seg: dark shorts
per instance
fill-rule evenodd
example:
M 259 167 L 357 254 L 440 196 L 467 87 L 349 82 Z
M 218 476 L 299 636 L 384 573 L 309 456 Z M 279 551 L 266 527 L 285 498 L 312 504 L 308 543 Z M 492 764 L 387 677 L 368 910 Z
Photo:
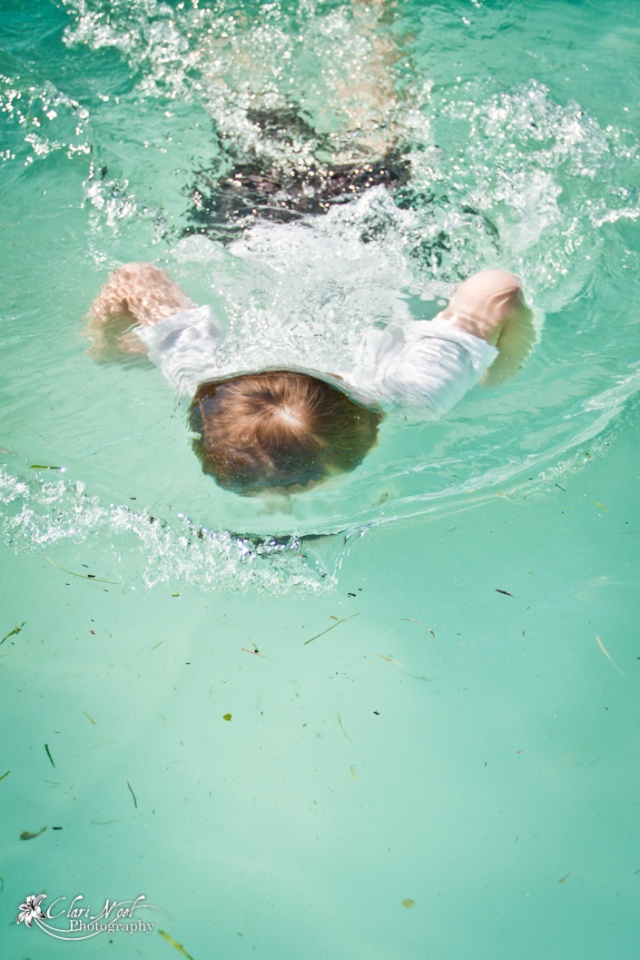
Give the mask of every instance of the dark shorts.
M 324 214 L 334 205 L 347 203 L 374 186 L 382 185 L 392 190 L 405 185 L 409 178 L 409 161 L 394 149 L 378 159 L 331 165 L 313 161 L 305 166 L 276 164 L 268 158 L 253 154 L 227 165 L 224 171 L 199 171 L 192 192 L 193 201 L 186 234 L 201 233 L 220 239 L 231 239 L 256 220 L 287 223 L 308 215 Z M 322 147 L 322 140 L 294 110 L 268 113 L 255 112 L 248 116 L 266 136 L 280 143 L 294 142 L 294 138 L 312 139 Z

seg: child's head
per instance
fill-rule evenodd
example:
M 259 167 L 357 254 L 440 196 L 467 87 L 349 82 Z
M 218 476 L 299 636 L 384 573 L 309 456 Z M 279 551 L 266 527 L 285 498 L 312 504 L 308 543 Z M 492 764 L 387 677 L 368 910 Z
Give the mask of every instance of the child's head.
M 222 486 L 241 494 L 250 494 L 273 488 L 298 488 L 323 479 L 336 472 L 351 471 L 359 464 L 377 439 L 377 428 L 382 416 L 379 411 L 359 404 L 325 381 L 309 375 L 290 371 L 269 371 L 203 383 L 199 386 L 190 407 L 190 427 L 200 436 L 192 443 L 205 471 Z

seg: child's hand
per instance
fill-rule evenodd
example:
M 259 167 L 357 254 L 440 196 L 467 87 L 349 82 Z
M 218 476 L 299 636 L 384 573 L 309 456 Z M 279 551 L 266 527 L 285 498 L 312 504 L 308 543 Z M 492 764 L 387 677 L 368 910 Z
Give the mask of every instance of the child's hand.
M 83 335 L 88 336 L 93 342 L 87 353 L 98 363 L 106 363 L 120 361 L 126 358 L 147 356 L 147 348 L 138 337 L 132 327 L 132 318 L 128 315 L 111 315 L 103 319 L 92 317 L 87 323 L 83 331 Z
M 92 305 L 89 316 L 96 320 L 106 320 L 112 316 L 128 316 L 141 325 L 149 325 L 158 322 L 168 316 L 193 306 L 192 302 L 171 279 L 167 272 L 150 263 L 142 262 L 131 262 L 117 269 L 111 276 Z
M 486 372 L 481 382 L 485 386 L 494 386 L 502 383 L 514 377 L 524 364 L 527 358 L 532 351 L 536 340 L 536 331 L 534 326 L 532 311 L 522 302 L 512 312 L 502 328 L 496 345 L 499 351 L 498 356 Z
M 193 306 L 192 302 L 171 279 L 167 272 L 150 263 L 142 262 L 131 262 L 117 269 L 110 277 L 91 306 L 85 331 L 94 341 L 89 353 L 97 360 L 111 360 L 137 354 L 146 354 L 146 348 L 130 329 L 135 323 L 144 326 L 160 322 L 164 318 Z

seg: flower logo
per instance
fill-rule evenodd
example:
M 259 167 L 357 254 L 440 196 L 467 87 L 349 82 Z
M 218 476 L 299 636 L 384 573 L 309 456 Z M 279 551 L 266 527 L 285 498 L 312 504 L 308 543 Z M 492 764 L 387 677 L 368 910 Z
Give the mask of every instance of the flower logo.
M 45 915 L 41 908 L 41 902 L 46 898 L 44 893 L 37 896 L 31 895 L 26 898 L 26 902 L 21 904 L 19 908 L 21 911 L 17 918 L 17 923 L 24 921 L 26 926 L 30 928 L 33 919 L 39 920 L 45 918 Z

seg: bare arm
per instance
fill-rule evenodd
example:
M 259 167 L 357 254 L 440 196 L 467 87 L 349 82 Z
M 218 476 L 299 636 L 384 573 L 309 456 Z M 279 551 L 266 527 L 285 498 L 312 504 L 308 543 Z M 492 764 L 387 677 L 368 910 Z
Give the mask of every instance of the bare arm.
M 134 325 L 148 326 L 154 324 L 175 313 L 193 306 L 192 302 L 166 272 L 150 263 L 140 262 L 131 262 L 117 269 L 109 278 L 90 308 L 85 332 L 93 341 L 89 353 L 97 361 L 111 361 L 134 355 L 146 354 L 146 348 L 130 329 Z
M 536 337 L 532 312 L 525 303 L 520 282 L 514 275 L 502 270 L 491 270 L 477 273 L 460 285 L 447 307 L 440 316 L 442 320 L 497 347 L 499 353 L 482 380 L 483 385 L 496 385 L 514 376 L 523 365 L 535 342 Z
M 522 367 L 533 348 L 536 338 L 532 311 L 523 303 L 506 321 L 500 331 L 496 345 L 499 351 L 498 357 L 489 368 L 481 381 L 484 386 L 494 386 L 514 377 Z

